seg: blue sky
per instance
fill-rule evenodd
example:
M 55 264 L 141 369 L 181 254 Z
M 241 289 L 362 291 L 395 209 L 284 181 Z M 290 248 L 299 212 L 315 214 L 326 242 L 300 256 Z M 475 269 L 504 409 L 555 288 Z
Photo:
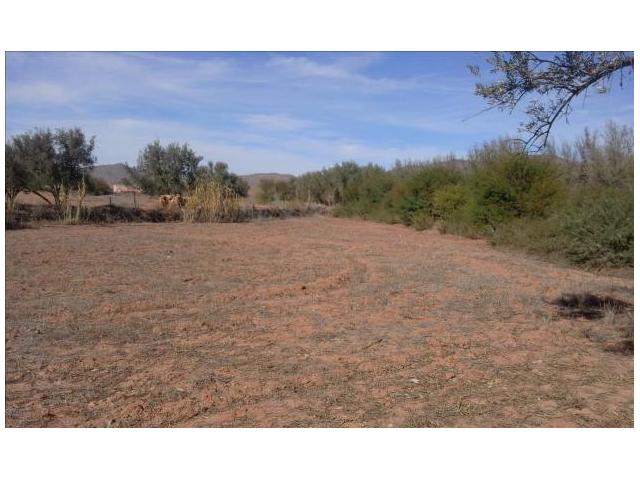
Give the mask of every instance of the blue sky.
M 516 135 L 521 116 L 492 111 L 476 116 L 487 104 L 473 94 L 475 79 L 465 66 L 478 63 L 486 75 L 486 53 L 320 53 L 288 52 L 266 53 L 6 53 L 6 132 L 8 136 L 38 127 L 81 127 L 87 134 L 96 136 L 98 164 L 124 162 L 134 166 L 139 151 L 152 140 L 187 142 L 207 161 L 226 161 L 236 173 L 277 172 L 300 174 L 346 160 L 390 166 L 396 159 L 424 160 L 448 152 L 463 156 L 474 144 L 503 135 Z M 562 120 L 554 129 L 555 140 L 571 139 L 586 127 L 601 128 L 608 119 L 633 126 L 633 76 L 626 76 L 623 90 L 615 81 L 608 96 L 595 93 L 577 101 L 568 125 Z

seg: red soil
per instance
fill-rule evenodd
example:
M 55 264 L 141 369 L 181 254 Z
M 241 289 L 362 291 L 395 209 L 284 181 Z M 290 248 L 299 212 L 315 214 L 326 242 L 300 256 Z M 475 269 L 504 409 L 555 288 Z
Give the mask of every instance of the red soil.
M 621 325 L 630 313 L 606 313 L 601 319 L 564 318 L 550 302 L 563 293 L 591 293 L 633 302 L 633 280 L 565 268 L 521 255 L 495 250 L 480 241 L 360 221 L 316 217 L 237 224 L 193 225 L 176 223 L 105 226 L 55 226 L 6 232 L 6 426 L 633 426 L 633 355 L 618 349 Z

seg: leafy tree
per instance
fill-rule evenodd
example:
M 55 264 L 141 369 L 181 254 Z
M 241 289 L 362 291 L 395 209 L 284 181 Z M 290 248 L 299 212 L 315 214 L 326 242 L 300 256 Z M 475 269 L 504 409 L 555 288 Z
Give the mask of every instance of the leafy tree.
M 40 192 L 49 192 L 53 197 L 55 206 L 60 210 L 62 194 L 69 194 L 70 189 L 78 187 L 84 176 L 87 169 L 94 165 L 96 160 L 93 154 L 95 146 L 95 138 L 87 139 L 81 129 L 77 128 L 70 129 L 59 129 L 54 133 L 47 129 L 38 129 L 31 133 L 26 133 L 14 136 L 11 140 L 12 155 L 19 159 L 25 170 L 24 190 L 30 191 L 37 195 L 51 205 L 50 200 Z
M 147 146 L 139 154 L 137 167 L 131 169 L 133 182 L 146 193 L 153 194 L 171 194 L 184 192 L 196 183 L 198 171 L 198 165 L 203 158 L 196 154 L 186 143 L 182 145 L 172 143 L 164 147 L 157 140 Z
M 213 181 L 221 185 L 229 187 L 234 193 L 242 197 L 246 197 L 248 195 L 249 185 L 245 180 L 234 173 L 230 172 L 227 164 L 223 162 L 217 162 L 214 164 L 209 161 L 206 167 L 200 167 L 198 170 L 198 177 L 206 181 Z
M 321 203 L 327 205 L 334 205 L 342 202 L 346 191 L 349 185 L 354 182 L 358 182 L 360 178 L 361 170 L 359 166 L 354 162 L 348 161 L 323 170 L 318 172 L 311 172 L 298 177 L 295 183 L 296 189 L 296 197 L 300 200 L 311 202 Z
M 29 174 L 24 159 L 20 156 L 16 147 L 12 144 L 5 144 L 5 194 L 7 215 L 11 215 L 14 211 L 16 198 L 19 193 L 27 189 L 29 178 Z
M 525 149 L 539 150 L 545 147 L 552 127 L 558 118 L 570 115 L 572 102 L 581 94 L 586 94 L 591 89 L 599 93 L 609 92 L 615 72 L 620 72 L 619 85 L 623 86 L 624 70 L 632 70 L 634 63 L 633 53 L 621 52 L 563 52 L 544 59 L 533 52 L 524 52 L 496 52 L 487 61 L 491 66 L 490 72 L 501 77 L 497 80 L 487 84 L 477 83 L 476 94 L 486 99 L 490 107 L 511 112 L 526 98 L 532 98 L 525 110 L 529 120 L 521 123 L 521 130 L 528 133 L 528 138 L 523 140 Z M 471 73 L 480 76 L 480 68 L 477 66 L 470 66 Z
M 61 193 L 68 194 L 71 188 L 76 188 L 83 180 L 86 175 L 87 170 L 91 168 L 97 160 L 93 154 L 95 147 L 95 136 L 88 140 L 80 128 L 74 128 L 72 129 L 58 129 L 53 137 L 56 151 L 55 159 L 56 159 L 52 174 L 50 190 L 54 197 L 56 205 L 60 205 L 60 197 Z

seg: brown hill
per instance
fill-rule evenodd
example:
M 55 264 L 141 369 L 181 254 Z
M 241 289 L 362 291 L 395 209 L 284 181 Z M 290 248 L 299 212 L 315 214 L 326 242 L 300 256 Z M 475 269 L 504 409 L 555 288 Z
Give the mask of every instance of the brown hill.
M 116 163 L 118 164 L 97 165 L 92 168 L 89 174 L 94 178 L 99 179 L 105 182 L 109 185 L 117 184 L 121 184 L 131 179 L 131 175 L 126 165 L 122 163 Z

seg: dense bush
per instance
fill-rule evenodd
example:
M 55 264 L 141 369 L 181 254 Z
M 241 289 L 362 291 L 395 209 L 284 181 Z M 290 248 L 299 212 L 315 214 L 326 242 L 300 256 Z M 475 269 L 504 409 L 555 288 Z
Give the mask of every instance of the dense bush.
M 392 180 L 383 168 L 375 165 L 369 165 L 361 168 L 357 176 L 352 176 L 351 180 L 345 187 L 342 193 L 343 197 L 342 203 L 337 210 L 337 214 L 343 216 L 356 216 L 376 220 L 384 220 L 386 207 L 385 202 L 386 197 L 393 184 Z
M 397 206 L 402 222 L 407 225 L 418 224 L 422 226 L 436 215 L 433 202 L 435 191 L 460 183 L 463 178 L 462 173 L 453 166 L 443 163 L 435 163 L 424 168 L 418 173 L 399 185 L 395 192 L 397 200 L 393 201 Z
M 561 227 L 561 233 L 562 237 L 561 248 L 567 258 L 574 263 L 595 266 L 612 266 L 633 265 L 633 196 L 631 192 L 625 190 L 609 187 L 596 190 L 581 191 L 571 208 L 565 213 Z
M 633 132 L 631 128 L 608 124 L 602 134 L 587 131 L 573 144 L 551 145 L 541 154 L 527 155 L 506 138 L 475 147 L 465 160 L 450 157 L 429 162 L 397 162 L 390 170 L 374 165 L 360 166 L 354 162 L 343 162 L 316 172 L 307 173 L 289 181 L 261 180 L 257 198 L 259 202 L 290 201 L 299 204 L 319 204 L 333 209 L 334 214 L 394 223 L 402 222 L 419 230 L 436 226 L 440 232 L 486 238 L 496 245 L 513 247 L 539 254 L 561 257 L 571 262 L 592 267 L 633 266 Z M 171 144 L 164 148 L 156 141 L 145 148 L 133 173 L 136 182 L 148 193 L 190 193 L 184 218 L 194 221 L 223 221 L 236 219 L 239 215 L 238 197 L 247 195 L 248 185 L 222 163 L 197 166 L 202 158 L 186 145 Z M 79 129 L 53 133 L 47 130 L 16 136 L 5 147 L 5 190 L 8 218 L 13 219 L 16 195 L 21 191 L 48 191 L 52 193 L 59 213 L 71 189 L 85 186 L 83 171 L 95 161 L 92 154 L 94 141 L 86 139 Z M 88 179 L 87 192 L 97 193 L 106 187 Z
M 516 218 L 526 217 L 533 218 L 546 216 L 564 193 L 565 187 L 562 181 L 560 168 L 547 157 L 533 157 L 520 153 L 512 154 L 498 153 L 475 166 L 469 180 L 472 200 L 470 204 L 474 221 L 478 224 L 490 226 L 494 230 L 498 225 Z
M 398 162 L 388 171 L 376 165 L 361 166 L 347 162 L 299 177 L 292 182 L 295 198 L 335 206 L 334 213 L 341 216 L 353 216 L 392 223 L 401 222 L 421 230 L 436 225 L 440 232 L 487 238 L 494 244 L 513 247 L 539 254 L 561 257 L 574 263 L 592 267 L 633 265 L 633 129 L 609 124 L 602 135 L 586 131 L 573 145 L 564 144 L 558 150 L 553 146 L 541 154 L 527 155 L 505 138 L 474 148 L 466 160 L 440 159 L 430 162 Z

